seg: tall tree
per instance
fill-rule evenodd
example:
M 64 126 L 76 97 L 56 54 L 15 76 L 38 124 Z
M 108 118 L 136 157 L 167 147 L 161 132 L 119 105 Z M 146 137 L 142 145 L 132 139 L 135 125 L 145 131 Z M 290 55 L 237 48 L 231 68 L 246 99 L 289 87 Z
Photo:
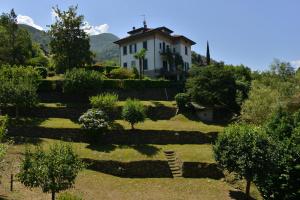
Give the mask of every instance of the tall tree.
M 81 67 L 87 64 L 91 64 L 93 60 L 93 55 L 90 49 L 89 36 L 85 32 L 82 27 L 84 26 L 84 15 L 77 15 L 77 6 L 72 6 L 66 11 L 62 11 L 57 7 L 53 8 L 57 16 L 56 21 L 51 27 L 50 33 L 51 37 L 50 45 L 52 54 L 57 67 L 58 67 L 57 71 L 63 72 L 68 69 L 74 68 Z
M 209 43 L 207 40 L 207 46 L 206 57 L 207 65 L 210 65 L 211 62 L 210 55 Z
M 9 63 L 10 65 L 17 64 L 25 64 L 26 61 L 31 57 L 32 45 L 31 39 L 29 33 L 24 29 L 18 28 L 17 20 L 17 16 L 13 8 L 9 13 L 3 13 L 0 18 L 0 34 L 1 38 L 0 49 L 0 63 Z

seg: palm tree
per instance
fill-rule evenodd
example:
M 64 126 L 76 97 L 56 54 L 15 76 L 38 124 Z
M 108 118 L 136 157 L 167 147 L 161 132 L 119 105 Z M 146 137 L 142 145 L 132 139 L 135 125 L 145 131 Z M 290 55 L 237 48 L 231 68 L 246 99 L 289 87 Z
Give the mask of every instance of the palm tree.
M 139 78 L 142 79 L 142 75 L 144 74 L 144 68 L 143 68 L 145 56 L 146 56 L 146 52 L 147 50 L 143 48 L 141 50 L 134 55 L 134 58 L 139 60 Z

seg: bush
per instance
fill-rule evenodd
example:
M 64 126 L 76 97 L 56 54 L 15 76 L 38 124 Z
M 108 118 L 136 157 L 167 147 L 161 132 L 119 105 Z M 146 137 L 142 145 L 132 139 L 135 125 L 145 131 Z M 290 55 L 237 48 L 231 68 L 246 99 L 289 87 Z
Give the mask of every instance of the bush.
M 184 110 L 187 104 L 189 103 L 190 99 L 189 95 L 185 93 L 178 93 L 175 97 L 175 99 L 177 106 L 179 110 Z
M 134 129 L 134 124 L 139 123 L 137 122 L 142 122 L 144 121 L 146 117 L 145 110 L 143 105 L 140 101 L 136 100 L 127 99 L 122 111 L 122 117 L 131 124 L 131 128 Z
M 101 131 L 107 129 L 109 124 L 107 115 L 102 111 L 98 109 L 89 109 L 88 111 L 81 116 L 80 115 L 79 122 L 80 123 L 81 123 L 84 129 L 91 131 Z
M 19 108 L 26 108 L 34 106 L 37 102 L 37 93 L 36 93 L 40 77 L 38 73 L 34 68 L 30 67 L 21 67 L 12 66 L 14 67 L 5 66 L 0 67 L 0 106 L 6 106 L 10 104 L 16 108 L 16 117 L 18 117 Z
M 99 109 L 103 111 L 108 115 L 111 120 L 112 118 L 112 114 L 114 113 L 116 106 L 116 104 L 118 100 L 118 96 L 117 94 L 109 93 L 104 93 L 99 95 L 91 97 L 90 98 L 90 104 L 91 104 L 93 108 Z
M 49 77 L 52 77 L 56 75 L 55 71 L 49 71 L 48 74 Z
M 35 68 L 41 76 L 42 78 L 46 78 L 48 74 L 47 69 L 48 68 L 42 67 L 37 67 Z
M 64 193 L 60 195 L 59 194 L 58 200 L 84 200 L 82 198 L 72 194 L 66 192 Z
M 137 79 L 139 78 L 139 72 L 137 68 L 135 66 L 134 68 L 133 66 L 132 71 L 134 75 L 134 78 Z
M 82 69 L 73 69 L 71 70 L 66 72 L 65 76 L 65 80 L 63 86 L 63 91 L 66 93 L 72 93 L 81 94 L 88 93 L 92 91 L 99 90 L 101 86 L 102 79 L 104 78 L 102 74 L 98 72 L 94 71 L 89 71 Z
M 131 79 L 135 77 L 135 75 L 132 71 L 125 68 L 116 68 L 118 69 L 114 69 L 109 73 L 109 77 L 113 79 Z
M 3 139 L 7 133 L 7 131 L 8 117 L 6 116 L 0 116 L 0 142 L 4 141 L 3 140 Z

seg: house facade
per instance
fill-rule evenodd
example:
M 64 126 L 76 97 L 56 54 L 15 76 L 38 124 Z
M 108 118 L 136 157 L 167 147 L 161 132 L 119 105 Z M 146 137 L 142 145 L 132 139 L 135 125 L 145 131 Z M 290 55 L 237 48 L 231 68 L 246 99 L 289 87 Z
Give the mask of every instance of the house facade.
M 146 22 L 144 22 L 144 26 L 140 28 L 136 29 L 135 27 L 130 31 L 128 32 L 128 36 L 117 41 L 115 43 L 119 45 L 120 53 L 120 64 L 121 66 L 129 69 L 135 67 L 139 70 L 142 69 L 144 73 L 149 76 L 154 77 L 159 76 L 163 74 L 175 74 L 179 72 L 186 72 L 191 66 L 191 49 L 192 45 L 196 44 L 195 42 L 182 35 L 172 35 L 173 31 L 165 27 L 160 27 L 152 29 L 147 27 Z M 139 60 L 135 58 L 135 54 L 144 48 L 146 50 L 146 54 L 141 67 Z

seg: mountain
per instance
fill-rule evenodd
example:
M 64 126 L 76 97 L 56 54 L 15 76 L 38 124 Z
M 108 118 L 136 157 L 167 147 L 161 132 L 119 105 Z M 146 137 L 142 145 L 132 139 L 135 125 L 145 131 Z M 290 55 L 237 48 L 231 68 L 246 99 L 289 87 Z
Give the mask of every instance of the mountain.
M 113 43 L 115 41 L 119 39 L 118 37 L 113 34 L 109 33 L 102 33 L 102 34 L 90 36 L 90 41 L 91 51 L 93 51 L 96 55 L 95 61 L 101 61 L 115 59 L 119 57 L 119 49 L 117 45 Z M 33 41 L 40 44 L 42 48 L 49 52 L 49 46 L 50 38 L 48 34 L 44 31 L 41 31 L 35 28 L 28 25 L 23 24 L 19 24 L 19 26 L 27 30 L 31 36 L 31 37 Z
M 119 50 L 118 45 L 114 44 L 113 42 L 118 40 L 119 38 L 113 34 L 109 33 L 102 33 L 102 34 L 90 36 L 90 40 L 91 50 L 92 51 L 96 54 L 96 60 L 106 60 L 116 58 L 120 57 L 119 56 Z

